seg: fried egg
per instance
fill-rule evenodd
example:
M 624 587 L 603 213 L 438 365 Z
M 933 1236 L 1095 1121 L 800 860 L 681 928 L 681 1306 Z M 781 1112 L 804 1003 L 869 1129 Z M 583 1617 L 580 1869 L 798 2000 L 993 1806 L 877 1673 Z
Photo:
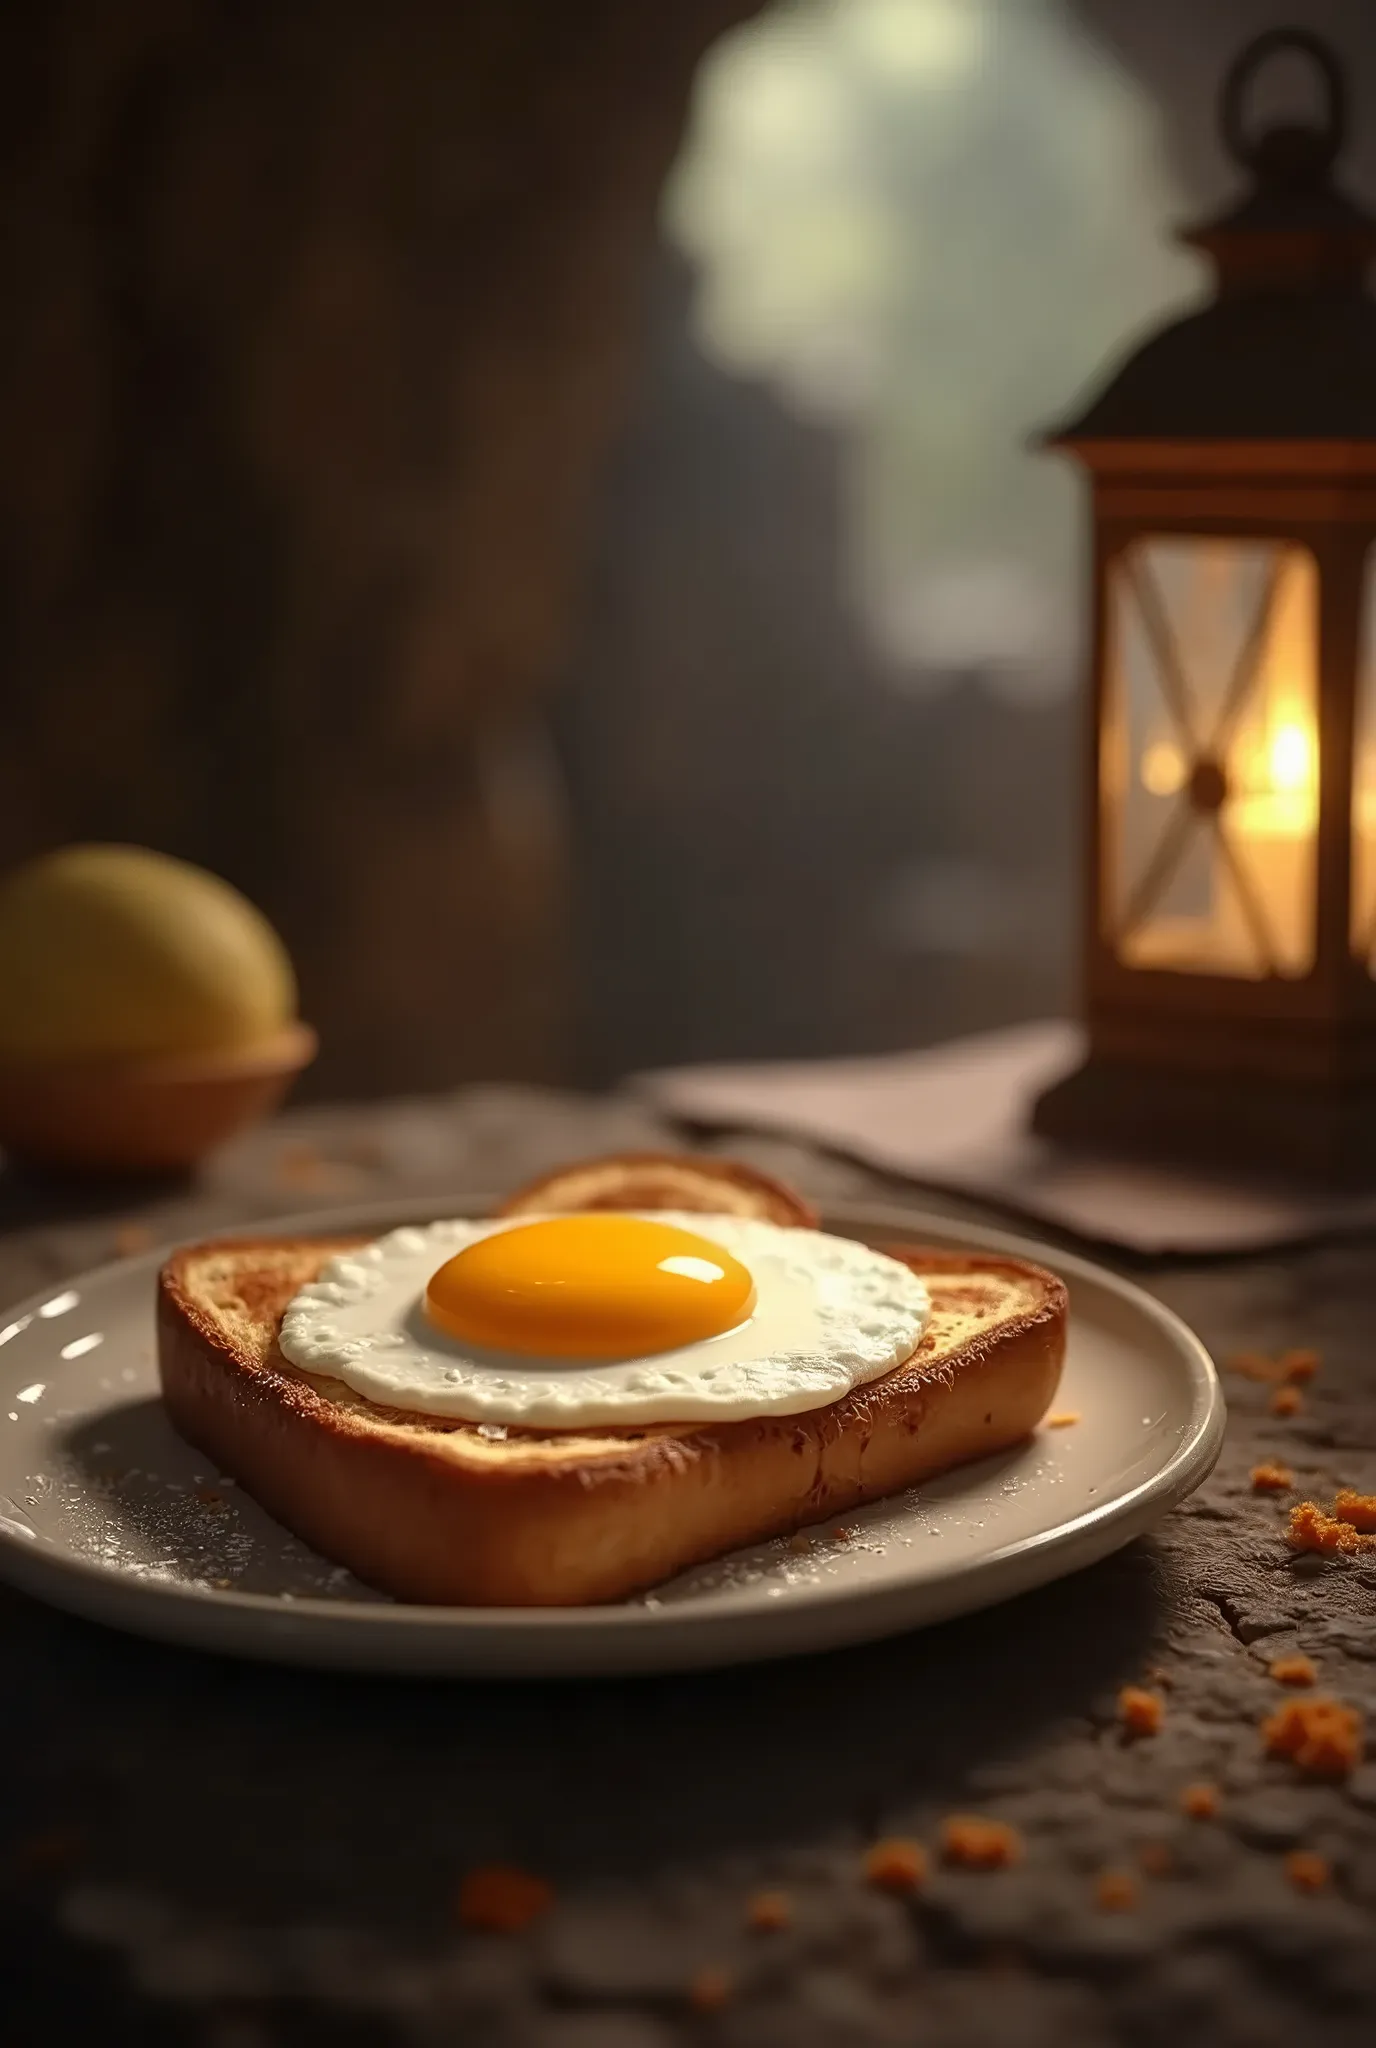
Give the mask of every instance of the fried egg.
M 730 1215 L 660 1212 L 441 1222 L 400 1230 L 333 1260 L 287 1305 L 278 1339 L 285 1358 L 307 1373 L 337 1378 L 359 1396 L 389 1407 L 492 1426 L 573 1428 L 788 1415 L 826 1406 L 909 1358 L 930 1313 L 927 1289 L 907 1265 L 849 1239 Z

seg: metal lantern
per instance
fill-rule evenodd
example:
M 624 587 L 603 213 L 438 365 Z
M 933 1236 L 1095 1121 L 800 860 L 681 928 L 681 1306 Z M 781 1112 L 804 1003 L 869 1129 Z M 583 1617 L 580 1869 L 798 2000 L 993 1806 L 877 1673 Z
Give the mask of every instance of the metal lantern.
M 1376 304 L 1366 290 L 1376 221 L 1333 182 L 1347 113 L 1343 74 L 1329 46 L 1302 29 L 1261 35 L 1237 58 L 1221 93 L 1221 135 L 1251 183 L 1240 203 L 1182 236 L 1211 259 L 1217 279 L 1210 302 L 1150 338 L 1077 418 L 1045 436 L 1084 464 L 1093 486 L 1093 670 L 1085 972 L 1089 1059 L 1037 1104 L 1035 1127 L 1058 1138 L 1376 1182 Z M 1324 87 L 1322 119 L 1250 132 L 1247 100 L 1258 67 L 1280 51 L 1304 54 Z

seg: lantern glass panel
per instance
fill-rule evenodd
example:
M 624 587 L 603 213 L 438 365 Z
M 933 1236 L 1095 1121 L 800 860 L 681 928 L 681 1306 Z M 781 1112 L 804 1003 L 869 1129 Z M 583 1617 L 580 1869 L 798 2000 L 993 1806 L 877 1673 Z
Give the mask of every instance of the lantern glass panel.
M 1365 571 L 1356 714 L 1352 824 L 1353 828 L 1352 944 L 1354 954 L 1376 977 L 1376 547 L 1368 551 Z
M 1308 549 L 1283 541 L 1164 535 L 1135 539 L 1108 567 L 1105 705 L 1100 760 L 1103 839 L 1102 913 L 1107 941 L 1128 966 L 1252 978 L 1303 975 L 1314 964 L 1317 806 L 1317 568 Z

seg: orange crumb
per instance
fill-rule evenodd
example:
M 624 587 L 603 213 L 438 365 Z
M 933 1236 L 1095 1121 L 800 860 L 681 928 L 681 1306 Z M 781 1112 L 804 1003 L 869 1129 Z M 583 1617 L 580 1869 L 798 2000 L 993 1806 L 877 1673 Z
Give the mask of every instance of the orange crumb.
M 1296 1687 L 1308 1687 L 1315 1683 L 1317 1675 L 1316 1668 L 1309 1657 L 1300 1652 L 1274 1659 L 1269 1666 L 1269 1674 L 1280 1684 Z
M 1147 1841 L 1140 1845 L 1137 1854 L 1137 1861 L 1142 1870 L 1150 1876 L 1161 1877 L 1170 1873 L 1174 1866 L 1174 1860 L 1169 1845 L 1161 1841 Z
M 466 1873 L 461 1882 L 456 1905 L 457 1917 L 463 1926 L 484 1931 L 509 1933 L 520 1931 L 551 1908 L 554 1894 L 550 1885 L 541 1878 L 515 1866 L 493 1865 L 478 1867 Z
M 846 1525 L 840 1525 L 833 1528 L 831 1532 L 833 1539 L 838 1542 L 847 1543 L 855 1539 L 860 1533 L 857 1527 Z
M 1164 1717 L 1164 1702 L 1159 1693 L 1129 1685 L 1121 1688 L 1118 1697 L 1118 1719 L 1125 1731 L 1132 1736 L 1150 1736 L 1160 1731 Z
M 1007 1867 L 1020 1859 L 1024 1849 L 1023 1839 L 1017 1829 L 1006 1823 L 977 1816 L 957 1814 L 945 1818 L 941 1828 L 941 1853 L 947 1863 L 973 1869 L 989 1870 Z
M 1139 1891 L 1137 1880 L 1129 1871 L 1118 1869 L 1108 1869 L 1101 1872 L 1096 1880 L 1095 1893 L 1096 1904 L 1103 1911 L 1119 1911 L 1132 1910 L 1138 1903 Z
M 1317 1777 L 1338 1778 L 1346 1776 L 1360 1761 L 1364 1750 L 1361 1713 L 1327 1696 L 1315 1696 L 1287 1701 L 1262 1722 L 1262 1735 L 1267 1754 L 1290 1758 L 1304 1774 Z
M 1298 1890 L 1311 1893 L 1325 1889 L 1331 1878 L 1330 1867 L 1324 1858 L 1311 1851 L 1295 1850 L 1286 1855 L 1284 1863 L 1285 1874 L 1292 1885 Z
M 890 1837 L 876 1841 L 867 1852 L 864 1861 L 864 1874 L 868 1883 L 880 1889 L 900 1894 L 913 1892 L 923 1887 L 928 1873 L 928 1858 L 922 1845 L 908 1838 Z
M 1272 1396 L 1268 1405 L 1271 1413 L 1279 1417 L 1290 1417 L 1299 1413 L 1303 1407 L 1303 1397 L 1296 1386 L 1286 1384 L 1279 1387 Z
M 1081 1411 L 1065 1410 L 1049 1414 L 1045 1418 L 1045 1427 L 1057 1429 L 1073 1426 L 1079 1423 L 1081 1419 Z
M 1337 1519 L 1359 1531 L 1366 1533 L 1376 1532 L 1376 1494 L 1361 1494 L 1350 1488 L 1343 1488 L 1338 1491 L 1335 1501 L 1335 1514 Z
M 696 1972 L 688 1988 L 688 2002 L 694 2010 L 705 2013 L 720 2010 L 730 2001 L 733 1989 L 732 1980 L 723 1969 L 707 1965 Z
M 154 1241 L 152 1231 L 144 1224 L 132 1222 L 120 1226 L 114 1233 L 113 1245 L 116 1255 L 120 1257 L 134 1256 L 150 1247 Z
M 1218 1788 L 1209 1782 L 1201 1781 L 1186 1785 L 1180 1796 L 1181 1810 L 1191 1818 L 1201 1820 L 1215 1818 L 1220 1810 L 1221 1799 Z
M 1294 1480 L 1291 1469 L 1275 1460 L 1265 1460 L 1252 1469 L 1250 1476 L 1251 1485 L 1254 1492 L 1264 1493 L 1289 1491 L 1293 1486 Z
M 792 1919 L 792 1907 L 788 1894 L 777 1890 L 764 1890 L 754 1893 L 746 1905 L 746 1924 L 750 1929 L 760 1932 L 769 1932 L 781 1930 L 789 1926 Z
M 209 1488 L 197 1488 L 195 1498 L 207 1506 L 215 1507 L 224 1506 L 223 1496 L 213 1489 Z
M 1266 1354 L 1256 1351 L 1241 1351 L 1229 1357 L 1225 1362 L 1227 1369 L 1241 1376 L 1263 1381 L 1270 1381 L 1279 1377 L 1280 1369 L 1278 1362 Z
M 1290 1508 L 1288 1540 L 1292 1548 L 1324 1554 L 1350 1554 L 1376 1546 L 1376 1537 L 1362 1532 L 1348 1520 L 1328 1514 L 1316 1502 L 1305 1500 Z
M 1315 1376 L 1321 1363 L 1320 1352 L 1311 1348 L 1294 1348 L 1283 1353 L 1278 1362 L 1280 1372 L 1283 1379 L 1290 1382 L 1307 1381 Z
M 811 1537 L 802 1531 L 798 1531 L 788 1539 L 787 1548 L 790 1553 L 797 1554 L 806 1554 L 811 1548 Z

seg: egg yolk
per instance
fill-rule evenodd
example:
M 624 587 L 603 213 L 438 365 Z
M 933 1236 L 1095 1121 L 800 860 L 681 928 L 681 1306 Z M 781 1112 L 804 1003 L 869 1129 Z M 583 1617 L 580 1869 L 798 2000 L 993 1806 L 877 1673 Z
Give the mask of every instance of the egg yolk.
M 545 1356 L 615 1358 L 665 1351 L 722 1333 L 744 1321 L 755 1307 L 756 1290 L 748 1270 L 719 1244 L 673 1225 L 631 1216 L 590 1213 L 544 1220 L 497 1231 L 467 1247 L 441 1266 L 426 1286 L 425 1308 L 430 1321 L 445 1334 L 485 1347 Z

